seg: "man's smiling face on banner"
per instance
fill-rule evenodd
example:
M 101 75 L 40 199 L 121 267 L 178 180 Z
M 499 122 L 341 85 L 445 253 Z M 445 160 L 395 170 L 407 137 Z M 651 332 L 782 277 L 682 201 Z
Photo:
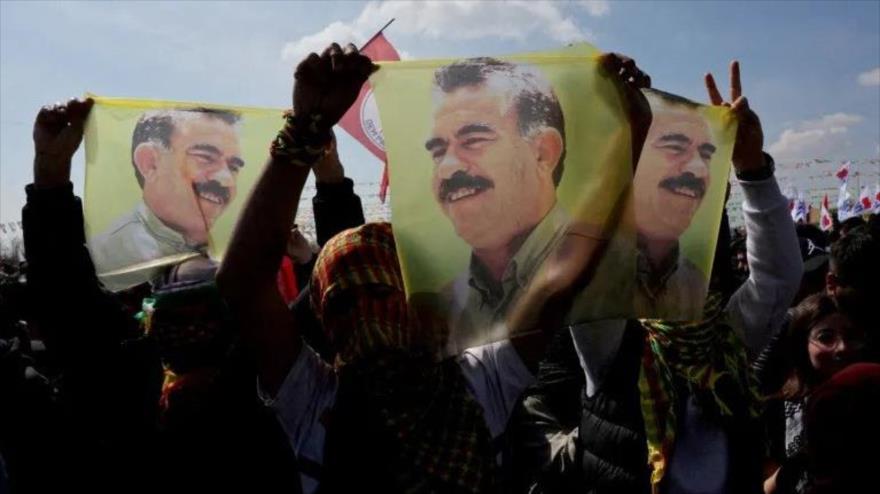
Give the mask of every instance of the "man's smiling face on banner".
M 237 176 L 244 163 L 242 159 L 238 136 L 234 127 L 221 120 L 213 118 L 199 118 L 181 122 L 172 136 L 170 149 L 167 156 L 169 168 L 176 168 L 181 171 L 183 180 L 190 183 L 196 195 L 200 209 L 210 229 L 216 220 L 235 197 L 237 190 Z
M 638 228 L 640 234 L 649 238 L 667 240 L 677 240 L 689 226 L 710 185 L 710 163 L 716 149 L 707 122 L 697 111 L 682 107 L 665 108 L 652 106 L 653 120 L 646 139 L 634 179 L 634 195 Z
M 143 178 L 144 198 L 148 205 L 161 220 L 173 228 L 186 234 L 210 229 L 236 195 L 238 171 L 244 166 L 236 126 L 232 123 L 213 115 L 192 111 L 176 112 L 167 147 L 162 142 L 150 141 L 143 143 L 136 148 L 133 156 L 137 169 Z
M 444 213 L 452 222 L 457 234 L 475 249 L 500 247 L 507 244 L 512 238 L 537 224 L 544 213 L 540 205 L 548 200 L 552 204 L 555 193 L 552 176 L 562 145 L 558 132 L 552 129 L 544 129 L 527 138 L 520 131 L 516 109 L 506 96 L 484 84 L 458 88 L 442 97 L 435 108 L 433 130 L 425 145 L 434 163 L 432 186 L 434 196 Z M 548 154 L 540 142 L 547 139 L 546 133 L 555 133 L 556 148 L 555 157 L 542 156 Z

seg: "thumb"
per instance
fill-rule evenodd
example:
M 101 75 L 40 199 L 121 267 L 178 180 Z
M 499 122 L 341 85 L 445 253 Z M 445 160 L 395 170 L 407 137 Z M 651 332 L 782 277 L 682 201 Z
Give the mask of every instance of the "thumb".
M 69 133 L 75 136 L 81 136 L 83 133 L 84 127 L 91 110 L 94 104 L 94 100 L 91 97 L 83 101 L 77 100 L 72 100 L 68 103 Z
M 745 96 L 741 96 L 735 100 L 731 106 L 731 110 L 740 116 L 748 112 L 749 108 L 748 100 Z

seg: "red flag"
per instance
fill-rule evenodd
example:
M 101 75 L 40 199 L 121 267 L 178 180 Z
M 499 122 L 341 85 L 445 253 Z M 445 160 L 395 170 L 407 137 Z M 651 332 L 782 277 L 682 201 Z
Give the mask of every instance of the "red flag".
M 276 276 L 276 282 L 280 293 L 286 304 L 289 304 L 295 300 L 299 293 L 298 285 L 292 261 L 286 254 L 282 259 L 282 263 Z
M 872 208 L 872 214 L 880 214 L 880 181 L 875 185 L 875 189 L 874 202 Z
M 862 206 L 866 211 L 872 209 L 872 200 L 867 186 L 862 186 L 860 192 L 860 196 L 859 200 Z
M 849 173 L 849 168 L 850 162 L 846 160 L 841 166 L 835 174 L 840 181 L 845 183 L 847 181 Z
M 386 163 L 384 168 L 379 192 L 380 198 L 384 204 L 388 186 L 387 162 L 378 111 L 370 84 L 366 82 L 363 86 L 357 99 L 338 124 L 379 159 Z M 400 60 L 397 52 L 380 31 L 359 51 L 374 61 Z
M 821 205 L 820 224 L 820 229 L 823 231 L 828 231 L 832 230 L 833 226 L 833 220 L 830 213 L 829 208 L 829 202 L 827 194 L 824 195 Z
M 389 181 L 387 161 L 386 161 L 383 167 L 383 171 L 381 179 L 380 186 L 379 197 L 381 202 L 384 203 L 386 199 L 388 187 L 389 187 Z

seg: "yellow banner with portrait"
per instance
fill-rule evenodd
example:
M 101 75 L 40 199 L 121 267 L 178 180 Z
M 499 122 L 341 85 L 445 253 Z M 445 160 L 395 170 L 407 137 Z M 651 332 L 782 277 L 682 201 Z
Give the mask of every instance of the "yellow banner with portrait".
M 106 287 L 115 291 L 155 280 L 166 266 L 200 255 L 220 259 L 229 241 L 237 217 L 266 160 L 269 143 L 282 124 L 282 110 L 235 107 L 166 101 L 111 98 L 89 95 L 95 102 L 85 129 L 86 168 L 84 211 L 88 246 L 99 276 Z
M 704 106 L 662 91 L 644 90 L 652 115 L 643 146 L 634 146 L 628 100 L 618 80 L 602 68 L 597 49 L 585 44 L 556 51 L 489 58 L 387 62 L 371 78 L 389 164 L 393 223 L 408 299 L 423 316 L 434 317 L 443 329 L 442 340 L 451 354 L 467 347 L 549 327 L 604 319 L 642 317 L 687 320 L 698 318 L 707 292 L 737 124 L 726 108 Z M 87 240 L 98 274 L 109 289 L 118 290 L 156 279 L 168 265 L 202 254 L 221 259 L 242 206 L 266 159 L 268 143 L 282 125 L 281 110 L 160 101 L 97 97 L 86 127 L 85 211 Z
M 648 317 L 696 319 L 705 299 L 721 215 L 736 125 L 727 109 L 706 107 L 660 91 L 645 91 L 653 118 L 640 156 L 633 157 L 632 135 L 623 88 L 600 64 L 598 51 L 587 44 L 561 50 L 504 57 L 387 62 L 370 79 L 378 106 L 389 164 L 393 225 L 408 298 L 418 309 L 449 329 L 444 339 L 448 354 L 460 353 L 463 348 L 548 327 L 611 318 Z

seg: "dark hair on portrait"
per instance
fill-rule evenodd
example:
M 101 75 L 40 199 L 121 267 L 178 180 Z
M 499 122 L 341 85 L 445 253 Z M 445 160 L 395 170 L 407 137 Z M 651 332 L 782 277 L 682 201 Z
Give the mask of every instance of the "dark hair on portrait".
M 558 163 L 553 172 L 554 184 L 558 186 L 561 180 L 566 152 L 566 140 L 564 116 L 560 103 L 550 84 L 538 70 L 532 67 L 499 60 L 491 57 L 481 57 L 462 60 L 440 68 L 435 72 L 434 85 L 444 93 L 451 93 L 460 88 L 484 85 L 490 77 L 497 74 L 516 82 L 513 96 L 521 135 L 527 137 L 537 128 L 544 126 L 556 129 L 562 138 L 563 147 Z
M 683 97 L 657 89 L 650 88 L 646 88 L 641 90 L 649 100 L 653 99 L 657 99 L 671 106 L 679 106 L 687 108 L 687 109 L 696 110 L 700 108 L 700 104 Z
M 240 113 L 230 110 L 200 107 L 191 107 L 145 112 L 139 119 L 132 134 L 131 159 L 135 175 L 139 185 L 143 188 L 144 178 L 139 171 L 134 161 L 134 154 L 137 147 L 144 142 L 156 142 L 166 148 L 170 147 L 171 136 L 175 128 L 175 119 L 183 113 L 198 113 L 207 118 L 212 118 L 220 120 L 232 126 L 238 123 L 241 118 Z

